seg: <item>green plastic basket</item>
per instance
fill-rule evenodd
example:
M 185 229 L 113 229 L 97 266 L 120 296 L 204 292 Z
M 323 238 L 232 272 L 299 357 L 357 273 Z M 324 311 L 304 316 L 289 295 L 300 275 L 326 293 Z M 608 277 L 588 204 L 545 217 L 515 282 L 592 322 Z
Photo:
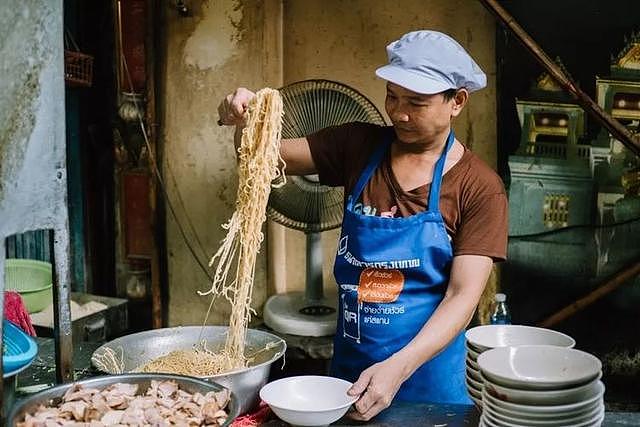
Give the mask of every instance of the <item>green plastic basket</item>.
M 29 313 L 34 313 L 42 310 L 52 303 L 52 268 L 50 263 L 35 260 L 25 259 L 5 259 L 5 289 L 17 291 L 21 296 Z

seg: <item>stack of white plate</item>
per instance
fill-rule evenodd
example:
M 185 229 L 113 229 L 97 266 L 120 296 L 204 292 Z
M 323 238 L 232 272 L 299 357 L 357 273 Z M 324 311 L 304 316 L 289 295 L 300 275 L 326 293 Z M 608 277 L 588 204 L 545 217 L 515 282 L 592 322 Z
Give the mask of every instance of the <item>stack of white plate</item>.
M 600 426 L 604 418 L 604 404 L 603 397 L 605 388 L 601 380 L 601 362 L 593 355 L 576 349 L 545 345 L 524 346 L 496 348 L 482 353 L 477 359 L 483 381 L 481 425 L 488 427 L 519 427 L 566 426 L 583 427 Z
M 571 348 L 575 345 L 575 340 L 569 336 L 553 330 L 521 325 L 487 325 L 471 328 L 465 333 L 467 354 L 466 359 L 466 386 L 471 399 L 475 402 L 477 406 L 482 407 L 483 378 L 480 373 L 480 369 L 477 363 L 478 356 L 485 351 L 495 348 L 524 345 L 548 345 Z

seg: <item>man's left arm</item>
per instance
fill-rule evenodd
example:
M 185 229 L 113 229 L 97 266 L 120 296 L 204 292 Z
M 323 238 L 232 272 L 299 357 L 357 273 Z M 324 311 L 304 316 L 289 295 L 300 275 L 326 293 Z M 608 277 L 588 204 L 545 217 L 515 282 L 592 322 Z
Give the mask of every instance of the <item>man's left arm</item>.
M 460 255 L 453 258 L 449 284 L 444 297 L 431 317 L 416 336 L 402 349 L 389 358 L 373 365 L 364 371 L 348 393 L 354 395 L 363 394 L 355 404 L 356 412 L 349 414 L 353 419 L 368 420 L 390 405 L 392 400 L 402 384 L 421 366 L 442 351 L 470 322 L 491 272 L 493 261 L 490 257 L 474 255 Z

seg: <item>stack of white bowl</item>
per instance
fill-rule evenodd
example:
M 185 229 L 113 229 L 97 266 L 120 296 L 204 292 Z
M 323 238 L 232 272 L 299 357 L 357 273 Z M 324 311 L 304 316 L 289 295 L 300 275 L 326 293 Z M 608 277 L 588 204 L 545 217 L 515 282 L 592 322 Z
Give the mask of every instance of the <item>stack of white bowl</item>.
M 513 427 L 564 426 L 583 427 L 600 426 L 604 418 L 604 386 L 600 379 L 602 375 L 600 361 L 593 355 L 576 349 L 545 345 L 524 345 L 526 346 L 496 348 L 483 353 L 476 359 L 484 382 L 482 396 L 483 407 L 480 425 L 488 427 Z
M 481 375 L 479 366 L 477 364 L 477 359 L 481 351 L 473 347 L 467 342 L 466 351 L 467 349 L 466 360 L 466 372 L 465 376 L 466 380 L 466 387 L 470 397 L 478 407 L 482 408 L 482 402 L 483 380 Z
M 575 345 L 575 340 L 569 336 L 553 330 L 522 325 L 485 325 L 469 329 L 465 334 L 467 351 L 466 360 L 466 386 L 471 399 L 481 408 L 482 406 L 483 381 L 477 361 L 479 355 L 488 350 L 496 348 L 525 345 L 548 345 L 571 348 Z

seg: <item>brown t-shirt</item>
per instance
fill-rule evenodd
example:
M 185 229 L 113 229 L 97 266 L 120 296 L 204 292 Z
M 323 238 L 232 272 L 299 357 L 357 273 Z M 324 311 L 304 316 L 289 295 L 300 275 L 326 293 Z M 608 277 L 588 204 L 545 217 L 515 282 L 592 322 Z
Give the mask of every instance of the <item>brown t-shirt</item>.
M 465 148 L 464 154 L 458 162 L 445 173 L 442 180 L 439 206 L 448 233 L 451 239 L 454 255 L 481 255 L 490 257 L 497 261 L 506 259 L 508 223 L 507 199 L 503 183 L 496 173 L 474 154 Z M 345 198 L 353 189 L 376 147 L 383 143 L 393 128 L 363 123 L 351 123 L 324 129 L 307 137 L 312 155 L 321 183 L 330 186 L 345 186 Z M 360 198 L 353 207 L 356 212 L 368 215 L 406 217 L 426 210 L 430 184 L 405 192 L 394 177 L 388 152 L 367 184 Z

